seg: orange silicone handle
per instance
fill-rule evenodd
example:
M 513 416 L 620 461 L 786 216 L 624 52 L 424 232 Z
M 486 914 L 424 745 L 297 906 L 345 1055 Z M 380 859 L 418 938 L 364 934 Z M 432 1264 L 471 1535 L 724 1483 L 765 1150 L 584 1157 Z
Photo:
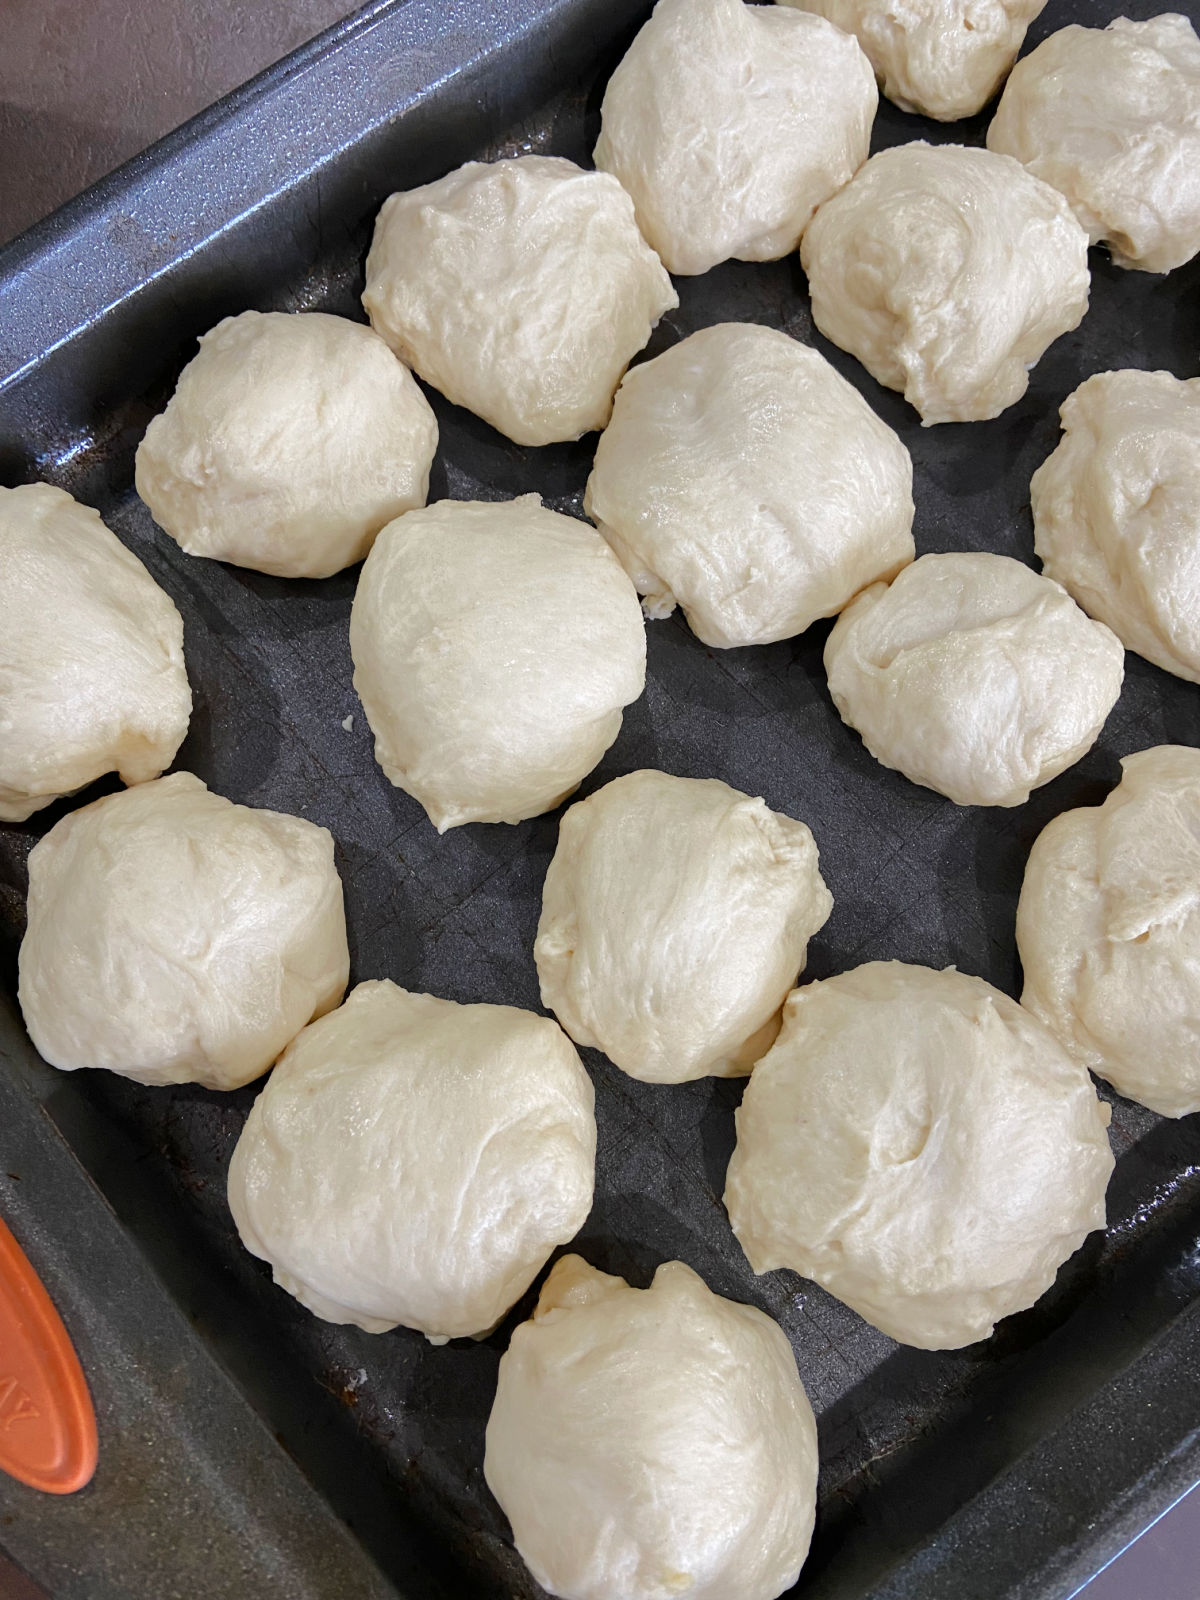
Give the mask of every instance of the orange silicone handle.
M 95 1472 L 98 1448 L 95 1416 L 85 1379 L 69 1335 L 40 1280 L 8 1228 L 0 1220 L 0 1469 L 34 1488 L 56 1494 L 72 1493 L 87 1484 Z

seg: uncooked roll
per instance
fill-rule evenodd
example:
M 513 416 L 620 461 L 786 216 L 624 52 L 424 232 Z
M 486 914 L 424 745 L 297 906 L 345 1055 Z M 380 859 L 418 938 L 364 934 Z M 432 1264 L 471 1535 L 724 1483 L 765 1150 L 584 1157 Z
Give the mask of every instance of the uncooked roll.
M 107 529 L 98 513 L 51 485 L 40 483 L 0 490 L 0 822 L 16 822 L 115 769 L 127 785 L 151 780 L 169 766 L 188 728 L 192 702 L 184 662 L 182 620 L 174 605 L 141 564 Z
M 667 273 L 638 230 L 631 201 L 610 174 L 584 171 L 565 159 L 529 156 L 486 164 L 471 162 L 437 182 L 391 196 L 380 211 L 367 264 L 363 302 L 373 326 L 405 362 L 452 401 L 471 410 L 519 444 L 538 445 L 576 438 L 605 424 L 620 377 L 663 313 L 679 304 Z
M 1120 642 L 1106 626 L 1089 619 L 1060 586 L 1008 557 L 985 553 L 926 555 L 901 572 L 891 586 L 876 584 L 858 597 L 837 621 L 824 649 L 830 691 L 839 712 L 877 760 L 962 805 L 1016 806 L 1090 750 L 1120 693 L 1125 655 Z
M 1200 41 L 1187 17 L 1170 12 L 1142 22 L 1119 17 L 1100 30 L 1071 25 L 1051 35 L 1014 68 L 987 134 L 988 148 L 1012 155 L 1065 195 L 1093 243 L 1106 242 L 1117 266 L 1161 273 L 1182 265 L 1200 251 Z
M 671 272 L 696 275 L 731 257 L 755 261 L 775 259 L 794 249 L 816 208 L 847 181 L 867 157 L 878 95 L 871 67 L 856 41 L 819 17 L 729 0 L 661 0 L 608 83 L 602 107 L 601 133 L 593 155 L 597 166 L 615 175 L 632 197 L 641 230 Z
M 1179 677 L 1200 683 L 1200 379 L 1180 380 L 1169 373 L 1127 370 L 1099 374 L 1086 380 L 1061 406 L 1064 439 L 1031 480 L 1036 550 L 1048 575 L 1063 585 L 1089 614 L 1109 625 L 1127 647 Z
M 273 1266 L 275 1281 L 318 1316 L 378 1333 L 400 1324 L 422 1331 L 433 1343 L 490 1332 L 528 1286 L 556 1246 L 572 1238 L 586 1219 L 592 1200 L 596 1138 L 591 1082 L 570 1042 L 552 1021 L 513 1007 L 452 1002 L 406 991 L 388 980 L 360 983 L 338 1010 L 307 1027 L 284 1053 L 252 1109 L 232 1157 L 228 1183 L 229 1206 L 245 1246 Z
M 991 99 L 1016 58 L 1029 25 L 1044 8 L 1046 0 L 907 0 L 900 6 L 893 0 L 778 0 L 782 3 L 821 15 L 856 37 L 872 64 L 887 97 L 904 110 L 951 122 L 975 114 Z
M 805 963 L 808 940 L 825 924 L 834 903 L 819 872 L 817 849 L 808 827 L 715 779 L 697 780 L 644 769 L 614 780 L 565 813 L 545 883 L 535 950 L 542 999 L 577 1043 L 602 1049 L 621 1070 L 649 1082 L 681 1082 L 707 1075 L 743 1076 L 774 1039 L 784 999 Z
M 1025 978 L 1023 1002 L 1051 1028 L 1074 1057 L 1127 1096 L 1166 1116 L 1180 1117 L 1200 1110 L 1200 751 L 1190 747 L 1160 746 L 1124 758 L 1122 780 L 1101 806 L 1073 810 L 1056 817 L 1040 834 L 1030 854 L 1018 909 L 1017 937 Z
M 536 1579 L 551 1594 L 571 1600 L 773 1600 L 794 1584 L 812 1538 L 817 1477 L 817 1430 L 788 1341 L 775 1322 L 756 1309 L 713 1294 L 694 1272 L 679 1261 L 662 1264 L 644 1292 L 567 1255 L 550 1272 L 532 1320 L 519 1325 L 500 1364 L 496 1396 L 486 1431 L 485 1479 L 512 1524 L 515 1545 Z
M 991 419 L 1021 398 L 1028 386 L 1028 372 L 1055 339 L 1079 325 L 1088 306 L 1087 237 L 1061 195 L 1010 158 L 979 149 L 917 142 L 881 151 L 820 210 L 803 238 L 800 255 L 809 279 L 814 323 L 836 344 L 855 355 L 879 382 L 904 394 L 926 423 Z
M 348 978 L 348 953 L 341 887 L 330 833 L 298 817 L 232 804 L 188 773 L 177 773 L 97 801 L 59 821 L 29 854 L 28 928 L 20 950 L 19 999 L 32 1040 L 48 1063 L 66 1071 L 99 1066 L 149 1085 L 194 1082 L 216 1089 L 233 1089 L 259 1076 L 306 1023 L 339 1003 Z
M 589 525 L 543 508 L 536 494 L 501 503 L 443 501 L 397 520 L 381 535 L 363 570 L 352 610 L 350 632 L 355 684 L 375 738 L 376 757 L 389 779 L 419 800 L 440 832 L 471 821 L 514 822 L 548 811 L 568 795 L 600 759 L 620 731 L 623 707 L 641 695 L 645 678 L 645 632 L 636 592 L 607 544 Z
M 249 311 L 224 320 L 200 340 L 200 351 L 184 369 L 166 411 L 152 420 L 136 455 L 136 488 L 157 523 L 188 552 L 287 578 L 324 578 L 364 558 L 380 528 L 402 512 L 424 504 L 438 435 L 434 414 L 408 370 L 369 327 L 321 313 L 286 314 Z
M 734 1230 L 757 1273 L 787 1266 L 813 1279 L 893 1339 L 923 1348 L 956 1348 L 986 1337 L 998 1320 L 1031 1305 L 1050 1287 L 1060 1266 L 1105 1219 L 1105 1189 L 1114 1164 L 1106 1133 L 1109 1115 L 1085 1071 L 1034 1016 L 980 978 L 896 962 L 875 962 L 793 992 L 777 1044 L 755 1068 L 737 1115 L 737 1142 L 729 1168 L 725 1198 Z
M 782 333 L 762 326 L 730 323 L 704 329 L 626 375 L 599 445 L 583 503 L 643 595 L 646 615 L 664 618 L 680 603 L 694 632 L 708 645 L 727 647 L 768 642 L 799 634 L 817 619 L 835 614 L 867 583 L 891 577 L 914 556 L 911 457 L 897 436 L 819 353 Z

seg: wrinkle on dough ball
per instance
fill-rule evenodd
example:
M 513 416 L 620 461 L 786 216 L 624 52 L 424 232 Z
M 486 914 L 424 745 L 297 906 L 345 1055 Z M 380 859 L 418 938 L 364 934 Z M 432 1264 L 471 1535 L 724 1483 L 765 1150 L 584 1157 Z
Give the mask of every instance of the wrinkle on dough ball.
M 1087 237 L 1061 195 L 1010 158 L 987 150 L 917 142 L 880 151 L 818 213 L 802 240 L 801 259 L 809 280 L 814 322 L 829 339 L 858 358 L 878 382 L 903 393 L 927 424 L 993 418 L 1023 396 L 1031 368 L 1055 339 L 1078 326 L 1088 307 Z
M 816 208 L 847 181 L 867 157 L 878 95 L 871 67 L 855 40 L 819 17 L 731 0 L 660 0 L 608 83 L 602 107 L 601 133 L 593 155 L 597 167 L 615 175 L 633 199 L 641 231 L 672 273 L 696 275 L 731 257 L 752 261 L 777 259 L 795 248 Z
M 578 1044 L 602 1049 L 621 1070 L 648 1082 L 681 1082 L 707 1075 L 744 1076 L 774 1038 L 783 1001 L 805 963 L 808 940 L 825 924 L 834 903 L 819 872 L 817 848 L 808 827 L 715 779 L 699 780 L 644 769 L 614 780 L 565 812 L 547 876 L 534 952 L 543 1000 Z
M 902 571 L 890 587 L 880 584 L 865 591 L 842 614 L 827 640 L 824 658 L 831 695 L 842 719 L 858 732 L 876 760 L 961 805 L 1016 806 L 1090 750 L 1120 693 L 1124 670 L 1123 646 L 1107 627 L 1088 618 L 1061 586 L 1009 557 L 986 553 L 926 555 Z
M 233 1089 L 261 1075 L 306 1023 L 339 1003 L 348 978 L 348 952 L 341 886 L 329 831 L 294 816 L 235 804 L 211 792 L 192 774 L 177 773 L 97 801 L 59 821 L 29 854 L 28 928 L 20 950 L 19 999 L 30 1035 L 45 1060 L 64 1071 L 99 1066 L 149 1085 L 195 1082 L 214 1089 Z
M 1200 379 L 1180 380 L 1169 373 L 1126 370 L 1093 375 L 1068 397 L 1060 412 L 1065 437 L 1031 480 L 1036 551 L 1048 576 L 1063 584 L 1087 613 L 1108 625 L 1130 649 L 1176 676 L 1200 683 Z
M 677 1261 L 659 1266 L 650 1289 L 640 1291 L 570 1255 L 559 1261 L 545 1282 L 534 1317 L 518 1327 L 500 1364 L 495 1402 L 487 1426 L 484 1472 L 488 1485 L 510 1521 L 517 1549 L 541 1586 L 565 1600 L 770 1600 L 791 1588 L 807 1553 L 814 1523 L 817 1474 L 817 1431 L 789 1343 L 777 1324 L 758 1310 L 712 1293 L 694 1271 Z
M 1121 782 L 1099 807 L 1078 808 L 1056 817 L 1039 835 L 1028 860 L 1017 916 L 1017 938 L 1025 979 L 1022 1003 L 1045 1022 L 1077 1060 L 1112 1084 L 1119 1092 L 1168 1117 L 1200 1112 L 1200 776 L 1200 750 L 1162 745 L 1125 757 Z
M 900 6 L 893 0 L 777 0 L 823 16 L 857 38 L 879 78 L 884 94 L 901 109 L 947 122 L 976 114 L 993 96 L 1016 59 L 1029 25 L 1043 10 L 1047 0 L 907 0 Z
M 1110 1115 L 1084 1070 L 1032 1014 L 979 978 L 895 962 L 875 962 L 795 991 L 787 1003 L 779 1041 L 755 1069 L 736 1117 L 737 1143 L 729 1166 L 725 1199 L 733 1227 L 756 1273 L 786 1266 L 818 1282 L 888 1336 L 922 1348 L 956 1348 L 986 1337 L 998 1320 L 1031 1305 L 1050 1287 L 1061 1265 L 1105 1219 L 1105 1191 L 1114 1163 L 1106 1132 Z
M 1142 22 L 1118 17 L 1101 30 L 1071 25 L 1051 35 L 1014 68 L 987 134 L 988 148 L 1013 156 L 1065 196 L 1092 243 L 1107 242 L 1115 265 L 1163 274 L 1185 263 L 1200 251 L 1200 40 L 1187 17 L 1169 12 Z
M 96 512 L 60 489 L 41 483 L 0 490 L 0 822 L 16 822 L 115 769 L 127 785 L 151 780 L 170 765 L 187 731 L 192 703 L 183 654 L 183 624 L 176 607 L 135 556 L 110 532 Z
M 382 525 L 424 502 L 438 435 L 434 414 L 411 374 L 370 328 L 329 314 L 246 312 L 224 320 L 200 339 L 200 351 L 184 369 L 166 410 L 151 421 L 136 456 L 136 488 L 157 522 L 186 552 L 283 577 L 321 579 L 363 559 Z
M 573 439 L 606 423 L 615 389 L 630 359 L 645 345 L 660 317 L 679 303 L 664 266 L 638 231 L 631 200 L 609 173 L 587 172 L 562 158 L 527 156 L 490 163 L 471 162 L 434 183 L 390 196 L 379 213 L 367 264 L 363 303 L 373 326 L 403 361 L 454 403 L 467 408 L 519 444 L 536 446 Z
M 644 600 L 646 615 L 665 618 L 678 602 L 697 636 L 716 648 L 764 643 L 797 635 L 818 619 L 835 614 L 866 584 L 891 577 L 914 556 L 911 457 L 897 436 L 818 352 L 771 328 L 729 322 L 704 329 L 627 374 L 617 394 L 611 421 L 600 439 L 583 506 L 617 553 Z
M 383 532 L 364 567 L 352 609 L 350 631 L 355 685 L 374 736 L 377 759 L 389 780 L 418 799 L 440 832 L 470 821 L 515 822 L 558 805 L 598 762 L 619 733 L 623 707 L 641 696 L 645 679 L 645 630 L 635 590 L 605 541 L 588 525 L 544 508 L 535 494 L 506 503 L 443 501 L 403 517 Z
M 454 1002 L 406 991 L 388 980 L 360 983 L 338 1010 L 307 1027 L 284 1053 L 251 1111 L 230 1163 L 227 1199 L 246 1248 L 272 1265 L 276 1282 L 318 1316 L 378 1333 L 400 1324 L 423 1332 L 433 1343 L 489 1333 L 528 1286 L 555 1247 L 575 1236 L 592 1203 L 596 1138 L 592 1085 L 575 1050 L 554 1022 L 515 1007 Z

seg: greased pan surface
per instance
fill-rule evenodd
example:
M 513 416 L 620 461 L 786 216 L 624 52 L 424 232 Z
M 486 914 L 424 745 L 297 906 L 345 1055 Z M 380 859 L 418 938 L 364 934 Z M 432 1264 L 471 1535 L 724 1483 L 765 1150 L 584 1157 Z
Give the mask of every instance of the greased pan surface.
M 307 815 L 334 831 L 347 899 L 354 979 L 384 976 L 458 1000 L 539 1005 L 531 947 L 558 814 L 511 827 L 467 827 L 438 838 L 417 805 L 382 778 L 352 686 L 347 629 L 356 571 L 319 583 L 287 582 L 187 557 L 155 528 L 131 488 L 135 444 L 207 326 L 244 306 L 358 312 L 362 261 L 379 201 L 471 158 L 539 151 L 588 160 L 606 76 L 649 6 L 593 0 L 410 1 L 370 8 L 239 92 L 0 254 L 0 471 L 8 484 L 42 476 L 95 505 L 181 607 L 196 711 L 179 763 L 232 799 Z M 195 1596 L 535 1596 L 482 1479 L 483 1430 L 500 1355 L 531 1294 L 490 1339 L 434 1349 L 405 1329 L 378 1338 L 309 1317 L 239 1245 L 223 1199 L 226 1162 L 254 1094 L 145 1089 L 104 1074 L 58 1075 L 35 1059 L 13 999 L 28 848 L 67 809 L 104 791 L 100 787 L 0 833 L 0 1206 L 59 1299 L 98 1397 L 102 1462 L 92 1489 L 54 1507 L 0 1479 L 0 1542 L 61 1600 L 157 1600 L 177 1589 Z M 1114 1097 L 1110 1230 L 1088 1242 L 1041 1303 L 965 1352 L 900 1349 L 815 1286 L 785 1272 L 755 1279 L 732 1237 L 720 1200 L 741 1084 L 643 1085 L 589 1052 L 600 1136 L 596 1206 L 575 1248 L 642 1285 L 662 1259 L 683 1258 L 718 1291 L 762 1306 L 788 1333 L 819 1419 L 823 1466 L 817 1535 L 796 1594 L 826 1600 L 1046 1600 L 1065 1595 L 1200 1474 L 1200 1118 L 1171 1124 Z M 724 779 L 812 826 L 836 909 L 810 951 L 810 978 L 878 957 L 957 966 L 1019 993 L 1013 917 L 1027 850 L 1049 817 L 1108 792 L 1122 755 L 1157 742 L 1200 743 L 1200 692 L 1130 655 L 1122 698 L 1090 756 L 1014 811 L 962 810 L 877 765 L 831 707 L 820 663 L 827 625 L 770 648 L 710 652 L 677 618 L 650 624 L 648 689 L 582 794 L 639 765 Z M 1157 278 L 1117 271 L 1095 250 L 1090 314 L 1035 368 L 1027 397 L 994 422 L 922 429 L 911 409 L 813 331 L 799 261 L 729 266 L 686 280 L 647 354 L 721 319 L 763 322 L 818 346 L 900 433 L 915 457 L 918 550 L 990 549 L 1033 560 L 1028 478 L 1057 442 L 1057 405 L 1086 374 L 1124 365 L 1195 374 L 1200 353 L 1200 267 Z M 523 450 L 432 394 L 442 436 L 430 496 L 504 498 L 530 491 L 577 515 L 595 441 Z M 981 143 L 987 116 L 947 128 L 881 105 L 874 147 L 914 138 Z M 1051 0 L 1029 43 L 1070 21 L 1105 24 L 1117 6 Z

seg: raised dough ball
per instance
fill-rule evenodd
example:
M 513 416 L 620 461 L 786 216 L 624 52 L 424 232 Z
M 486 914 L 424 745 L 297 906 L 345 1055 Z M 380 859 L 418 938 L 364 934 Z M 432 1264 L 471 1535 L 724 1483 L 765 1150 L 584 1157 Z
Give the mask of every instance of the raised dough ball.
M 963 805 L 1015 806 L 1079 759 L 1092 747 L 1121 690 L 1125 656 L 1119 640 L 1102 624 L 1089 619 L 1060 586 L 1009 557 L 985 553 L 926 555 L 902 571 L 890 587 L 880 583 L 863 592 L 839 618 L 826 644 L 825 661 L 830 691 L 839 712 L 879 762 Z
M 614 780 L 566 812 L 546 879 L 535 949 L 542 999 L 578 1044 L 602 1049 L 621 1070 L 648 1082 L 682 1082 L 706 1075 L 743 1076 L 774 1039 L 784 999 L 805 963 L 808 940 L 825 924 L 834 903 L 819 872 L 817 847 L 807 826 L 724 784 L 642 770 Z
M 794 991 L 785 1008 L 783 1028 L 774 1049 L 756 1066 L 737 1116 L 737 1143 L 730 1163 L 725 1198 L 733 1228 L 757 1273 L 787 1266 L 815 1280 L 887 1335 L 921 1348 L 956 1348 L 986 1337 L 998 1320 L 1033 1304 L 1053 1282 L 1059 1267 L 1105 1219 L 1105 1189 L 1114 1164 L 1106 1133 L 1110 1115 L 1085 1072 L 1036 1018 L 980 978 L 895 962 L 876 962 Z
M 392 195 L 380 211 L 367 264 L 363 302 L 373 326 L 404 361 L 454 403 L 466 407 L 519 444 L 538 445 L 573 439 L 606 423 L 615 389 L 630 359 L 644 346 L 661 315 L 679 304 L 667 272 L 639 233 L 630 199 L 609 174 L 584 171 L 565 159 L 530 156 L 487 164 L 472 162 L 432 184 Z
M 339 1003 L 348 978 L 348 955 L 341 886 L 329 832 L 295 816 L 232 804 L 188 773 L 177 773 L 97 801 L 59 821 L 29 854 L 28 929 L 20 950 L 20 1002 L 32 1040 L 48 1063 L 66 1071 L 99 1066 L 150 1085 L 195 1082 L 216 1089 L 233 1089 L 259 1076 L 306 1023 Z
M 698 274 L 731 257 L 755 261 L 775 259 L 794 249 L 816 208 L 847 181 L 867 157 L 878 95 L 871 66 L 854 40 L 821 18 L 728 0 L 661 0 L 606 86 L 601 132 L 594 154 L 596 166 L 614 174 L 632 197 L 641 230 L 672 273 Z
M 799 634 L 816 619 L 837 613 L 866 583 L 891 576 L 914 557 L 911 458 L 898 438 L 820 354 L 773 329 L 745 324 L 721 324 L 695 333 L 659 357 L 628 372 L 617 394 L 611 421 L 600 440 L 583 503 L 639 588 L 649 617 L 665 617 L 680 603 L 694 632 L 707 644 L 722 647 L 764 643 Z
M 518 1551 L 541 1586 L 564 1600 L 770 1600 L 792 1587 L 809 1547 L 814 1520 L 817 1471 L 817 1430 L 788 1341 L 774 1321 L 756 1309 L 713 1294 L 693 1271 L 679 1261 L 663 1264 L 644 1292 L 569 1255 L 554 1265 L 533 1318 L 517 1327 L 499 1369 L 496 1397 L 487 1427 L 484 1477 L 511 1523 Z
M 350 635 L 355 685 L 375 738 L 376 757 L 387 776 L 421 803 L 440 832 L 471 821 L 516 822 L 549 810 L 564 799 L 600 759 L 619 733 L 623 708 L 643 692 L 645 676 L 645 632 L 636 592 L 607 544 L 589 525 L 543 508 L 535 494 L 506 503 L 443 501 L 403 517 L 383 532 L 363 570 L 352 609 Z
M 184 664 L 182 621 L 174 605 L 141 564 L 109 531 L 97 513 L 58 488 L 41 483 L 0 490 L 0 821 L 16 822 L 115 769 L 128 785 L 152 779 L 169 766 L 187 730 L 192 701 Z
M 1025 978 L 1023 1002 L 1053 1030 L 1074 1057 L 1126 1095 L 1169 1117 L 1200 1111 L 1200 875 L 1200 750 L 1162 745 L 1124 758 L 1122 781 L 1101 806 L 1072 810 L 1054 819 L 1039 836 L 1029 857 L 1017 915 L 1017 937 Z
M 380 528 L 405 511 L 424 504 L 438 435 L 434 413 L 409 372 L 371 329 L 333 315 L 247 312 L 224 320 L 200 340 L 200 351 L 184 369 L 167 409 L 151 422 L 136 455 L 136 487 L 158 524 L 188 552 L 284 577 L 326 577 L 364 558 Z
M 1014 62 L 1029 25 L 1043 9 L 1047 0 L 906 0 L 900 5 L 894 0 L 778 0 L 825 17 L 858 39 L 882 84 L 884 94 L 902 109 L 947 122 L 974 115 L 989 101 Z
M 1087 237 L 1060 194 L 1010 158 L 974 148 L 918 142 L 880 151 L 817 215 L 802 241 L 801 257 L 809 279 L 814 322 L 825 335 L 858 358 L 879 382 L 903 393 L 927 424 L 989 419 L 1019 400 L 1028 387 L 1028 372 L 1055 339 L 1079 325 L 1088 306 Z
M 1036 550 L 1049 576 L 1062 583 L 1087 613 L 1109 625 L 1127 647 L 1173 674 L 1200 683 L 1200 390 L 1200 379 L 1180 380 L 1169 373 L 1126 370 L 1096 375 L 1082 384 L 1060 408 L 1065 437 L 1033 477 L 1031 484 Z
M 592 1203 L 596 1138 L 592 1085 L 575 1050 L 554 1022 L 509 1006 L 455 1003 L 375 981 L 358 984 L 341 1008 L 306 1028 L 284 1053 L 252 1109 L 230 1163 L 228 1201 L 245 1247 L 273 1265 L 275 1281 L 318 1316 L 378 1333 L 400 1324 L 422 1331 L 433 1342 L 488 1333 L 529 1285 L 555 1247 L 575 1236 Z
M 1200 42 L 1188 18 L 1171 12 L 1142 22 L 1119 17 L 1102 30 L 1070 25 L 1051 35 L 1014 68 L 986 137 L 988 148 L 1010 154 L 1065 195 L 1093 243 L 1106 241 L 1118 266 L 1162 273 L 1184 264 L 1200 251 Z

